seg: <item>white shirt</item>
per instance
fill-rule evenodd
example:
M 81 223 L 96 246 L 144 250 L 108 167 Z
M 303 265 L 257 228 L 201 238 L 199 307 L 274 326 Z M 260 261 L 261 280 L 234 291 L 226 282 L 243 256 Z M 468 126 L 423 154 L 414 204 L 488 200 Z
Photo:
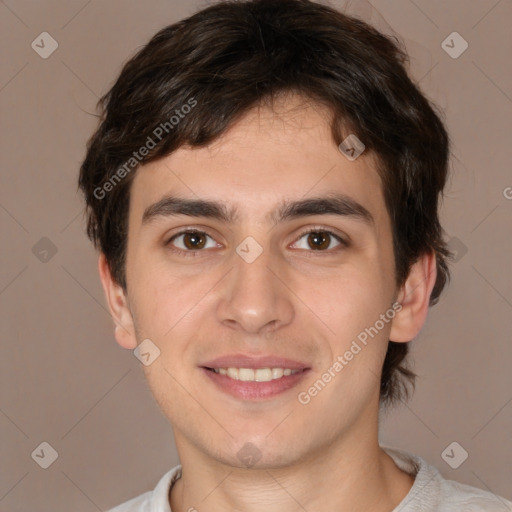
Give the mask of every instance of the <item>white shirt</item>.
M 419 457 L 393 447 L 381 446 L 401 470 L 415 476 L 415 481 L 409 492 L 393 512 L 512 512 L 512 502 L 486 491 L 451 480 L 444 479 L 438 470 Z M 169 491 L 175 481 L 181 477 L 181 464 L 165 473 L 153 491 L 149 491 L 134 498 L 106 512 L 172 512 L 168 501 Z

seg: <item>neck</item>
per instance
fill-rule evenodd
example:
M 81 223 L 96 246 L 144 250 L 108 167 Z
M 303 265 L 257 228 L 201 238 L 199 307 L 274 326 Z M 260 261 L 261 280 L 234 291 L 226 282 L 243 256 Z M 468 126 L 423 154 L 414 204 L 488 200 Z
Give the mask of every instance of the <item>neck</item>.
M 230 466 L 210 457 L 187 442 L 179 433 L 175 432 L 176 443 L 179 448 L 182 467 L 182 476 L 174 485 L 170 494 L 170 503 L 172 512 L 206 511 L 211 512 L 229 511 L 259 512 L 264 508 L 266 512 L 290 512 L 300 509 L 324 512 L 335 510 L 357 512 L 392 512 L 408 493 L 415 479 L 399 469 L 391 458 L 378 446 L 377 421 L 374 429 L 353 429 L 353 434 L 339 439 L 320 450 L 312 450 L 314 454 L 288 466 L 269 465 L 256 468 L 241 468 Z

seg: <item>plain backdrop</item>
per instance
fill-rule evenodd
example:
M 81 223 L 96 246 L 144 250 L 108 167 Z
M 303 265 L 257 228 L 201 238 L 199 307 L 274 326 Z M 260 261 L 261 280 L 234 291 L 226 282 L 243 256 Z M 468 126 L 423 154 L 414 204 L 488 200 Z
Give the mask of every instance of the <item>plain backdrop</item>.
M 163 474 L 178 462 L 170 426 L 147 389 L 139 360 L 116 344 L 97 272 L 97 255 L 85 235 L 81 199 L 77 192 L 77 177 L 86 142 L 96 126 L 95 107 L 98 97 L 109 89 L 125 61 L 159 29 L 195 12 L 207 3 L 194 0 L 93 0 L 49 1 L 7 0 L 0 3 L 0 30 L 2 61 L 0 72 L 1 160 L 0 226 L 2 246 L 0 268 L 1 346 L 0 369 L 0 510 L 7 512 L 101 511 L 152 488 Z M 347 10 L 362 17 L 382 30 L 399 34 L 411 55 L 411 73 L 428 97 L 442 108 L 453 145 L 452 173 L 442 208 L 442 220 L 458 260 L 452 267 L 452 282 L 430 314 L 426 325 L 412 345 L 412 361 L 419 376 L 415 396 L 381 419 L 381 442 L 414 452 L 438 468 L 445 477 L 485 489 L 512 500 L 512 342 L 512 274 L 511 270 L 512 184 L 510 131 L 512 107 L 511 44 L 512 4 L 511 0 L 394 0 L 352 1 Z M 453 470 L 441 455 L 455 441 L 469 454 L 463 464 Z M 42 449 L 46 460 L 57 457 L 47 469 L 40 467 Z M 455 59 L 453 53 L 463 47 L 465 40 L 469 47 Z M 57 44 L 56 50 L 46 58 L 40 56 Z M 332 0 L 331 5 L 342 9 L 346 3 Z

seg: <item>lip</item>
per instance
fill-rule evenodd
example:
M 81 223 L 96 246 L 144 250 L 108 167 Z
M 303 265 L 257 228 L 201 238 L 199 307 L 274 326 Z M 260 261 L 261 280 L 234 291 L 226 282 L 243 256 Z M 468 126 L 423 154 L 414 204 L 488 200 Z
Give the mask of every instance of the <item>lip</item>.
M 309 369 L 305 369 L 296 373 L 266 382 L 246 381 L 235 380 L 225 375 L 219 374 L 205 367 L 200 367 L 202 371 L 218 389 L 238 399 L 255 401 L 259 401 L 272 398 L 289 390 L 297 386 L 304 378 L 309 373 Z
M 258 401 L 274 397 L 298 385 L 304 378 L 311 368 L 307 363 L 273 355 L 260 355 L 232 354 L 219 357 L 205 362 L 200 365 L 202 371 L 220 390 L 238 399 Z M 246 381 L 235 380 L 227 376 L 213 372 L 210 368 L 231 368 L 229 367 L 258 369 L 265 368 L 279 368 L 295 370 L 303 370 L 290 375 L 266 382 Z
M 198 365 L 204 368 L 227 368 L 231 367 L 236 368 L 250 368 L 254 369 L 269 368 L 288 368 L 294 370 L 309 370 L 310 366 L 306 363 L 300 361 L 269 355 L 252 356 L 244 354 L 234 354 L 230 355 L 222 356 Z

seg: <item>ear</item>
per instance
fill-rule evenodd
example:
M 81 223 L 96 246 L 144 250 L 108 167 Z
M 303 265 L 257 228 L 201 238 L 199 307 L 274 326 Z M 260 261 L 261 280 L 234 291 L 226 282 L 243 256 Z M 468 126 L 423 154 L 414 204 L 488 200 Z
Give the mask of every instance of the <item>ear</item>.
M 134 349 L 138 345 L 136 338 L 134 324 L 131 311 L 128 304 L 127 298 L 123 289 L 112 277 L 108 263 L 104 254 L 101 252 L 98 262 L 98 268 L 102 284 L 109 307 L 112 317 L 116 325 L 115 332 L 115 337 L 118 344 L 122 347 L 128 349 Z
M 402 305 L 402 309 L 398 311 L 393 319 L 389 339 L 395 342 L 407 342 L 412 340 L 418 335 L 426 320 L 428 312 L 430 296 L 436 281 L 437 273 L 435 253 L 431 252 L 422 255 L 412 266 L 406 281 L 400 290 L 396 301 Z

